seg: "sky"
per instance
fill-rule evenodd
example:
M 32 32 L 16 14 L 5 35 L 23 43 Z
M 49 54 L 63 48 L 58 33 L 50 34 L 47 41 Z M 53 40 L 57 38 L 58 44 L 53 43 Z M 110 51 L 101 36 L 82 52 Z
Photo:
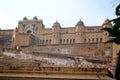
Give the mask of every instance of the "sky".
M 102 24 L 106 18 L 111 19 L 115 18 L 115 8 L 118 3 L 118 0 L 0 0 L 0 28 L 3 29 L 13 29 L 16 27 L 18 27 L 18 21 L 24 19 L 22 18 L 26 16 L 29 19 L 33 19 L 34 16 L 37 16 L 38 19 L 42 19 L 44 24 L 46 28 L 51 28 L 51 27 L 56 20 L 61 24 L 61 27 L 74 27 L 79 20 L 81 20 L 84 22 L 85 26 L 95 26 L 102 25 Z

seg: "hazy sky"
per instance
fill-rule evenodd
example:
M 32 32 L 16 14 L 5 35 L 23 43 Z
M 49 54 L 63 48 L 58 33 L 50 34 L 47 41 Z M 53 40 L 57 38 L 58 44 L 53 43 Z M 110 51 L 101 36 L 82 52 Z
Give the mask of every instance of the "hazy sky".
M 118 1 L 114 0 L 0 0 L 0 28 L 3 29 L 13 29 L 18 26 L 18 21 L 24 19 L 22 18 L 26 16 L 28 19 L 32 19 L 35 15 L 36 17 L 37 15 L 38 19 L 43 19 L 43 23 L 44 23 L 46 28 L 50 28 L 52 25 L 56 20 L 60 23 L 62 27 L 71 27 L 75 26 L 76 23 L 81 19 L 84 23 L 87 26 L 98 25 L 102 25 L 103 21 L 108 17 L 110 19 L 115 18 L 115 8 L 117 4 Z

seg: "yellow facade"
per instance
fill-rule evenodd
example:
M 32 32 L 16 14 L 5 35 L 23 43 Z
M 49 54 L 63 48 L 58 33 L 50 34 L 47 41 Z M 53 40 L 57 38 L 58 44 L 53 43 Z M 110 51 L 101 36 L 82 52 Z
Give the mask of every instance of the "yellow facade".
M 105 21 L 101 26 L 85 26 L 83 22 L 82 20 L 81 22 L 81 20 L 77 22 L 77 24 L 73 27 L 66 27 L 68 28 L 61 27 L 60 23 L 57 20 L 54 24 L 53 22 L 52 28 L 45 28 L 45 27 L 42 20 L 38 19 L 37 18 L 37 17 L 32 18 L 34 19 L 27 19 L 26 16 L 23 20 L 19 21 L 18 28 L 18 33 L 27 34 L 31 34 L 35 35 L 38 39 L 39 40 L 37 45 L 43 45 L 60 44 L 67 44 L 84 43 L 99 43 L 104 42 L 109 39 L 108 37 L 108 33 L 101 30 L 100 29 L 104 27 L 110 27 L 112 26 L 109 20 L 107 18 Z
M 14 48 L 24 46 L 29 46 L 36 45 L 37 40 L 36 39 L 34 35 L 30 34 L 24 34 L 19 32 L 17 28 L 16 28 L 13 33 L 12 42 L 11 46 Z
M 43 49 L 42 46 L 47 46 L 58 45 L 58 51 L 56 51 L 57 47 L 55 48 L 56 47 L 50 48 L 54 51 L 58 53 L 59 53 L 59 51 L 66 53 L 65 51 L 69 50 L 70 47 L 66 46 L 68 48 L 64 49 L 63 50 L 61 46 L 61 50 L 59 45 L 68 45 L 79 44 L 79 47 L 81 48 L 74 47 L 73 48 L 75 49 L 71 49 L 72 53 L 76 54 L 76 55 L 80 53 L 84 53 L 84 54 L 93 56 L 97 54 L 97 55 L 100 54 L 100 55 L 105 52 L 105 50 L 109 49 L 111 53 L 113 51 L 114 51 L 111 45 L 107 46 L 108 45 L 104 46 L 103 43 L 109 39 L 108 34 L 107 32 L 101 30 L 101 28 L 106 27 L 112 27 L 112 24 L 111 24 L 109 19 L 106 19 L 103 23 L 102 25 L 98 26 L 85 26 L 83 21 L 81 21 L 81 20 L 76 23 L 74 27 L 61 27 L 60 23 L 57 21 L 54 23 L 53 24 L 51 28 L 45 28 L 45 25 L 43 24 L 43 20 L 39 19 L 37 19 L 37 17 L 32 18 L 34 19 L 27 19 L 27 17 L 24 17 L 22 21 L 21 19 L 18 23 L 18 28 L 14 32 L 13 36 L 12 47 L 20 46 L 18 47 L 25 46 L 30 46 L 35 45 L 35 46 L 39 46 L 38 52 L 43 51 L 43 52 L 48 50 Z M 29 35 L 34 35 L 34 37 L 32 38 L 29 37 Z M 81 47 L 81 45 L 87 47 L 84 47 L 83 50 Z M 35 50 L 36 52 L 38 47 L 36 47 Z M 87 45 L 90 46 L 91 44 L 91 46 L 92 47 L 88 47 L 87 46 Z M 36 41 L 36 44 L 34 44 L 34 41 Z M 51 52 L 49 51 L 48 51 L 49 53 Z M 31 45 L 29 44 L 33 44 Z M 37 39 L 34 39 L 35 38 Z M 95 47 L 96 46 L 98 47 Z M 99 51 L 100 50 L 102 51 Z

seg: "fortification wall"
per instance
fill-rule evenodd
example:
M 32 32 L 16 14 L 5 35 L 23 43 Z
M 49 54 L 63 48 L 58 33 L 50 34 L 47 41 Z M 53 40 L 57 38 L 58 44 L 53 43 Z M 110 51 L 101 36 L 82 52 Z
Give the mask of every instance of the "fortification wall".
M 112 56 L 112 44 L 108 44 L 106 45 L 103 43 L 98 43 L 100 44 L 94 43 L 95 44 L 91 43 L 87 44 L 89 43 L 84 44 L 86 43 L 80 43 L 82 44 L 78 44 L 64 45 L 51 45 L 47 46 L 49 45 L 43 46 L 39 46 L 25 47 L 21 49 L 24 51 L 37 52 L 42 53 L 57 54 L 73 55 L 81 56 L 81 55 L 85 56 L 83 55 L 88 56 L 92 56 L 90 57 L 97 56 L 106 56 L 105 51 L 108 50 L 109 50 L 110 56 Z

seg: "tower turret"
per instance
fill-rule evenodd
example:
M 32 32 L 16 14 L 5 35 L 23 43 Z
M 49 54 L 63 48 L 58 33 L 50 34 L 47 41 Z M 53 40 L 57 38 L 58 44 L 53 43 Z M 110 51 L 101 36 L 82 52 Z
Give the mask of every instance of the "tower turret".
M 52 27 L 60 27 L 60 23 L 56 20 L 55 24 L 54 22 L 53 25 Z
M 38 16 L 34 16 L 33 20 L 38 20 L 37 17 Z
M 76 42 L 74 43 L 83 43 L 84 35 L 83 36 L 84 32 L 83 34 L 84 30 L 84 25 L 83 21 L 79 20 L 76 25 L 75 27 L 76 31 L 76 41 L 75 39 Z
M 27 19 L 26 15 L 23 19 L 23 20 L 27 20 Z
M 61 27 L 60 23 L 56 20 L 56 21 L 57 22 L 53 23 L 52 30 L 52 44 L 59 44 L 60 42 L 60 31 Z
M 102 25 L 102 28 L 108 27 L 112 27 L 111 21 L 107 18 L 106 18 Z M 103 31 L 103 40 L 105 43 L 108 39 L 109 40 L 110 37 L 108 37 L 108 32 L 107 31 Z
M 104 27 L 112 27 L 111 21 L 107 18 L 106 18 L 102 25 Z

